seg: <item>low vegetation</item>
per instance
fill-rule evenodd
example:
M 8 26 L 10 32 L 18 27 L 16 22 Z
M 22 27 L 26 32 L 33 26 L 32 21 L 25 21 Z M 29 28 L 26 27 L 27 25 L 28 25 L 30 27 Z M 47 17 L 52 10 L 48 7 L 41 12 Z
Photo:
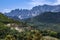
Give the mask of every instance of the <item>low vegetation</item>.
M 52 31 L 45 31 L 35 30 L 37 29 L 33 30 L 27 30 L 20 32 L 16 31 L 18 30 L 12 29 L 10 27 L 0 26 L 0 40 L 42 40 L 49 39 L 47 40 L 52 39 L 57 39 L 58 40 L 60 37 L 60 33 L 59 33 Z M 47 38 L 47 36 L 48 36 L 48 37 Z
M 36 26 L 32 25 L 34 24 L 30 24 L 25 22 L 20 22 L 7 17 L 4 15 L 0 13 L 0 40 L 54 40 L 52 39 L 56 40 L 60 40 L 60 32 L 49 30 L 40 30 L 37 28 L 36 27 Z M 21 30 L 16 30 L 15 28 L 11 29 L 11 27 L 14 27 L 23 28 L 24 31 L 18 32 Z M 7 24 L 11 24 L 10 28 L 8 25 L 7 27 Z

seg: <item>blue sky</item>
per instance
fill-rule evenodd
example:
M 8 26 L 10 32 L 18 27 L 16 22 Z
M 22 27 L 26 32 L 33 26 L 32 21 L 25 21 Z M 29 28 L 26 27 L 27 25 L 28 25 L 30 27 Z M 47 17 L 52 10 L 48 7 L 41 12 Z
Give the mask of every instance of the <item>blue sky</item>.
M 18 9 L 30 9 L 35 6 L 40 5 L 48 4 L 51 5 L 56 5 L 60 4 L 60 0 L 0 0 L 0 12 L 8 12 L 12 10 L 20 8 Z

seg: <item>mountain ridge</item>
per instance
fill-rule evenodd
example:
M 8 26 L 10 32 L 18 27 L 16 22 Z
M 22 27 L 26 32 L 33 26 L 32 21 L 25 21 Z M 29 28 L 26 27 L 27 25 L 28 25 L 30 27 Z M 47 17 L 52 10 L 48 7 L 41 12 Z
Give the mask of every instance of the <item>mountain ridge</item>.
M 13 10 L 12 11 L 8 13 L 3 13 L 9 17 L 14 18 L 12 17 L 17 17 L 17 19 L 24 19 L 33 17 L 39 15 L 40 13 L 47 12 L 60 12 L 60 5 L 41 5 L 43 6 L 39 5 L 40 6 L 36 6 L 31 9 L 32 10 L 24 9 L 20 9 L 22 10 L 17 9 Z

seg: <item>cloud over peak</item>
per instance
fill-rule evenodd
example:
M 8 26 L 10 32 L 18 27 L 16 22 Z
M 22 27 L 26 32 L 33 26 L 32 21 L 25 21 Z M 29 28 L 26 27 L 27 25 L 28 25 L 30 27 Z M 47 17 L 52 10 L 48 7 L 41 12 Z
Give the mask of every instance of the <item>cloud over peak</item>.
M 33 6 L 42 5 L 46 4 L 51 5 L 59 5 L 60 4 L 60 0 L 31 0 L 31 2 L 29 4 Z

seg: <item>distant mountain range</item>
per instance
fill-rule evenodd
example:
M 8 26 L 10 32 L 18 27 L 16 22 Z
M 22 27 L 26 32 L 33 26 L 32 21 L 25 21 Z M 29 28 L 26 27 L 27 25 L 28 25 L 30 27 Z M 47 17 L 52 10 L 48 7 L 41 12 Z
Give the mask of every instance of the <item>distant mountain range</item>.
M 60 5 L 52 5 L 54 6 L 50 5 L 38 5 L 40 6 L 36 6 L 31 9 L 32 10 L 24 9 L 20 9 L 22 10 L 17 9 L 10 11 L 12 12 L 6 13 L 4 14 L 11 18 L 19 20 L 22 19 L 30 18 L 38 15 L 44 12 L 60 12 Z

